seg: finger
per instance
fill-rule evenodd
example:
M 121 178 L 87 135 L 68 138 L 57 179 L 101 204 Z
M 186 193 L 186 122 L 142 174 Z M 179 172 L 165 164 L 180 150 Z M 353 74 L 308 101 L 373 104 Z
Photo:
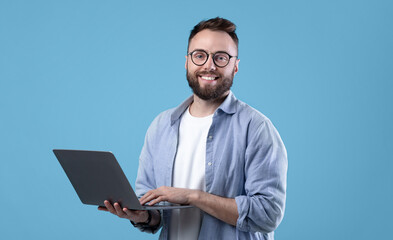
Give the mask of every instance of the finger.
M 122 209 L 125 214 L 130 218 L 136 216 L 134 215 L 139 215 L 141 211 L 135 211 L 125 208 Z
M 159 196 L 159 197 L 153 200 L 149 203 L 150 206 L 154 205 L 162 201 L 166 201 L 169 199 L 165 196 Z
M 141 202 L 145 201 L 145 200 L 149 195 L 150 197 L 151 191 L 149 191 L 143 195 L 139 200 Z
M 99 205 L 98 210 L 102 211 L 106 211 L 109 212 L 109 210 L 105 207 L 100 206 Z
M 152 190 L 149 194 L 149 195 L 144 198 L 141 202 L 141 205 L 143 205 L 147 203 L 148 202 L 152 201 L 152 200 L 157 198 L 161 195 L 160 194 L 158 191 Z
M 148 197 L 149 199 L 150 193 L 149 191 L 148 193 L 147 193 L 140 198 L 139 200 L 142 206 L 143 205 L 147 202 Z
M 121 207 L 120 208 L 120 204 L 116 202 L 115 204 L 114 202 L 114 209 L 115 207 L 116 215 L 118 215 L 120 217 L 125 217 L 126 215 L 123 211 Z
M 124 208 L 122 209 L 124 213 L 128 216 L 131 216 L 132 214 L 130 210 L 126 208 Z
M 151 195 L 147 197 L 141 201 L 140 200 L 141 205 L 144 205 L 154 199 L 158 197 L 159 196 L 154 195 L 156 194 L 151 194 Z
M 110 212 L 113 214 L 116 214 L 116 212 L 112 205 L 109 201 L 105 200 L 104 203 L 105 206 L 108 210 Z

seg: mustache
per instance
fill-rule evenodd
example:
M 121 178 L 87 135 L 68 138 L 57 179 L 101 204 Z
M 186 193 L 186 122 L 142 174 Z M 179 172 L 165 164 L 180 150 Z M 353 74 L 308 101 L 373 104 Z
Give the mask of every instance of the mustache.
M 221 74 L 216 71 L 196 71 L 195 74 L 198 75 L 210 75 L 208 74 L 215 75 L 221 77 Z

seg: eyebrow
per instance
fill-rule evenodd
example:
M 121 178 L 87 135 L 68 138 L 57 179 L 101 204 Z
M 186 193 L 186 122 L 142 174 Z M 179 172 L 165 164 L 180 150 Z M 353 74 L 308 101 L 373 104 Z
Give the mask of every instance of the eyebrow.
M 211 52 L 204 49 L 195 49 L 189 52 L 190 53 L 196 51 L 204 51 L 208 53 L 213 53 L 214 54 L 220 52 L 229 54 L 227 51 L 221 50 L 215 52 Z

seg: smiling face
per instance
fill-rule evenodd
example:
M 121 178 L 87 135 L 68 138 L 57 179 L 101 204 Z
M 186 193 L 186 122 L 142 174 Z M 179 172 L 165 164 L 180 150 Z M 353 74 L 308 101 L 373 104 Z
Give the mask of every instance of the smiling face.
M 203 50 L 210 54 L 206 63 L 201 66 L 198 66 L 193 63 L 190 55 L 186 55 L 186 62 L 185 66 L 187 71 L 187 80 L 195 95 L 204 100 L 213 100 L 228 94 L 233 82 L 234 75 L 237 73 L 239 60 L 234 57 L 230 58 L 227 66 L 221 68 L 216 66 L 213 61 L 212 54 L 219 52 L 225 52 L 232 56 L 237 56 L 237 48 L 235 43 L 229 35 L 223 31 L 213 31 L 206 29 L 197 33 L 191 40 L 188 49 L 189 53 L 198 50 Z

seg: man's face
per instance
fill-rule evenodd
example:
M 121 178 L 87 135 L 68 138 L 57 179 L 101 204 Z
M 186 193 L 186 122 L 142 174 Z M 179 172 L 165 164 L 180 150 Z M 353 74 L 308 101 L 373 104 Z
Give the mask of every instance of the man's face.
M 232 85 L 234 76 L 237 73 L 239 60 L 234 57 L 230 58 L 227 66 L 221 68 L 216 66 L 213 61 L 212 54 L 219 52 L 225 52 L 232 56 L 237 56 L 237 48 L 235 43 L 227 33 L 222 31 L 213 31 L 205 29 L 196 34 L 191 40 L 189 46 L 189 53 L 195 50 L 203 50 L 208 53 L 213 53 L 210 54 L 206 63 L 201 66 L 198 66 L 193 63 L 190 55 L 186 55 L 186 62 L 185 67 L 187 71 L 187 80 L 195 95 L 204 100 L 213 100 L 222 96 L 227 93 Z

